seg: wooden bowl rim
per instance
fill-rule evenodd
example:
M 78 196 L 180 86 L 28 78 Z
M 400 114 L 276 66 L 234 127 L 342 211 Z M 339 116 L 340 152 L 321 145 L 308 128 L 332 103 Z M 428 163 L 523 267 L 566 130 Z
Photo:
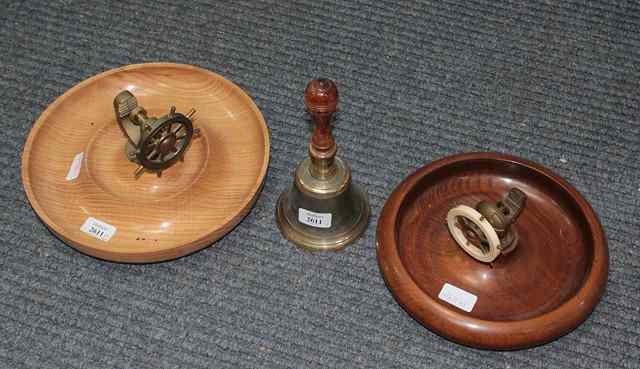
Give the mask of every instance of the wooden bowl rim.
M 146 63 L 131 64 L 107 70 L 83 80 L 73 86 L 53 101 L 40 115 L 30 130 L 22 152 L 21 169 L 21 178 L 27 199 L 38 216 L 55 235 L 79 251 L 100 259 L 117 262 L 140 262 L 144 263 L 170 260 L 187 255 L 215 242 L 235 227 L 248 213 L 257 199 L 258 195 L 262 189 L 270 161 L 270 140 L 268 127 L 261 112 L 251 97 L 240 87 L 233 82 L 218 74 L 204 68 L 188 64 L 165 62 L 152 62 Z M 173 68 L 187 70 L 192 70 L 207 74 L 222 81 L 236 90 L 258 119 L 263 134 L 264 144 L 263 162 L 252 192 L 240 209 L 236 217 L 231 215 L 228 221 L 218 229 L 224 230 L 220 237 L 211 238 L 215 230 L 204 236 L 180 247 L 168 247 L 151 252 L 133 253 L 121 250 L 99 251 L 76 242 L 65 235 L 64 230 L 50 218 L 37 200 L 28 175 L 32 145 L 50 115 L 66 100 L 85 87 L 113 74 L 140 69 L 153 69 L 156 68 Z M 185 250 L 174 257 L 166 257 L 167 251 L 175 249 Z M 130 258 L 137 259 L 133 261 L 129 261 Z
M 385 203 L 377 226 L 377 257 L 381 273 L 388 287 L 401 306 L 414 318 L 437 333 L 461 344 L 479 348 L 504 350 L 531 347 L 548 342 L 572 331 L 589 316 L 602 296 L 607 281 L 609 260 L 607 242 L 603 229 L 596 214 L 591 206 L 577 190 L 565 180 L 539 164 L 512 155 L 490 152 L 474 152 L 449 156 L 430 163 L 417 170 L 399 184 Z M 569 194 L 584 215 L 592 234 L 594 251 L 588 274 L 582 285 L 572 297 L 553 310 L 528 319 L 516 321 L 489 321 L 468 316 L 453 308 L 441 304 L 428 294 L 413 280 L 403 264 L 399 254 L 396 230 L 399 212 L 407 195 L 416 184 L 433 172 L 443 167 L 466 160 L 484 160 L 508 162 L 525 167 L 545 176 L 553 181 Z M 419 297 L 412 297 L 411 290 Z

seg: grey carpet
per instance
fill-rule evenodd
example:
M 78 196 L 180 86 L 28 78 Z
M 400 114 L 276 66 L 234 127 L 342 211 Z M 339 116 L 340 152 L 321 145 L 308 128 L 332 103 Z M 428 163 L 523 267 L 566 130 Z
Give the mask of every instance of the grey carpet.
M 0 154 L 0 368 L 615 368 L 640 368 L 640 140 L 638 84 L 640 80 L 640 6 L 636 1 L 532 1 L 448 0 L 416 3 L 389 1 L 258 1 L 227 2 L 131 1 L 107 3 L 64 0 L 45 2 L 2 2 L 0 13 L 0 109 L 1 117 Z M 272 158 L 263 193 L 247 219 L 213 247 L 176 261 L 151 265 L 124 265 L 100 261 L 76 252 L 50 234 L 33 213 L 22 190 L 19 176 L 21 151 L 31 125 L 48 104 L 79 81 L 112 67 L 150 61 L 171 61 L 199 65 L 235 81 L 255 99 L 271 129 Z M 611 258 L 609 283 L 603 299 L 589 319 L 575 331 L 548 345 L 516 352 L 480 351 L 453 344 L 418 325 L 396 304 L 383 283 L 375 259 L 375 224 L 386 197 L 407 174 L 436 158 L 460 152 L 489 150 L 511 153 L 540 162 L 571 181 L 594 206 L 607 232 Z M 308 80 L 320 75 L 339 81 L 342 111 L 335 132 L 356 179 L 368 188 L 374 216 L 364 237 L 342 253 L 305 254 L 281 238 L 272 216 L 277 195 L 290 184 L 292 168 L 305 154 L 306 134 L 301 94 Z

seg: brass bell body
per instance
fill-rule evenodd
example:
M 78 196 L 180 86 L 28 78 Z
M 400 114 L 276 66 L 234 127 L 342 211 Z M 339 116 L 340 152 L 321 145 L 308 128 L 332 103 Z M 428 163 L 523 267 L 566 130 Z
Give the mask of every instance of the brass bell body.
M 333 81 L 321 79 L 310 82 L 305 92 L 305 103 L 315 125 L 315 130 L 309 145 L 309 156 L 299 164 L 295 172 L 293 184 L 290 189 L 282 193 L 278 201 L 276 213 L 277 224 L 285 237 L 296 244 L 310 250 L 334 250 L 342 248 L 360 236 L 366 228 L 370 213 L 366 192 L 353 183 L 350 169 L 346 163 L 336 156 L 337 148 L 330 129 L 330 124 L 337 107 L 337 90 Z

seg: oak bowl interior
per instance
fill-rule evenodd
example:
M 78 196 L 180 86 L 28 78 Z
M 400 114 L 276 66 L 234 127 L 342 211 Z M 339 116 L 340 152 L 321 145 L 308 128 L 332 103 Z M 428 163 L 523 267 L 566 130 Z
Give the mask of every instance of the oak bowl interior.
M 586 317 L 599 298 L 605 283 L 608 260 L 604 235 L 593 210 L 573 187 L 549 171 L 533 163 L 500 154 L 465 154 L 442 161 L 417 172 L 398 187 L 383 212 L 379 229 L 379 261 L 386 281 L 394 294 L 405 308 L 422 323 L 455 340 L 474 346 L 490 348 L 512 348 L 535 345 L 567 332 Z M 524 191 L 528 197 L 526 207 L 514 225 L 520 238 L 517 248 L 489 264 L 472 259 L 451 237 L 445 220 L 448 210 L 460 204 L 474 206 L 481 200 L 498 201 L 513 186 Z M 477 296 L 477 301 L 470 312 L 464 311 L 437 297 L 446 282 Z M 500 334 L 522 336 L 528 330 L 545 331 L 544 324 L 557 325 L 557 329 L 552 327 L 545 337 L 531 337 L 530 343 L 513 337 L 500 342 Z M 391 252 L 385 249 L 392 248 L 397 259 L 386 258 Z M 393 272 L 391 268 L 402 268 L 403 275 Z M 581 293 L 596 297 L 585 300 Z M 592 304 L 586 308 L 571 304 Z M 557 315 L 561 308 L 567 316 Z M 432 324 L 438 318 L 442 322 Z
M 233 83 L 216 74 L 201 68 L 180 64 L 153 63 L 129 66 L 105 72 L 82 82 L 71 89 L 49 106 L 32 128 L 23 152 L 22 176 L 24 188 L 35 211 L 51 230 L 69 244 L 88 254 L 104 259 L 127 262 L 149 262 L 171 259 L 193 252 L 214 242 L 235 226 L 251 208 L 261 188 L 267 169 L 269 157 L 269 139 L 267 127 L 261 113 L 249 96 Z M 113 100 L 117 93 L 125 89 L 133 92 L 150 116 L 163 116 L 173 104 L 183 114 L 191 108 L 198 110 L 193 125 L 201 130 L 200 138 L 193 140 L 183 159 L 163 172 L 161 177 L 146 172 L 137 180 L 133 175 L 137 165 L 127 160 L 124 149 L 126 140 L 114 117 Z M 115 235 L 107 242 L 95 238 L 80 230 L 89 216 L 116 227 Z M 78 178 L 71 180 L 66 179 L 74 158 L 81 153 L 83 158 Z

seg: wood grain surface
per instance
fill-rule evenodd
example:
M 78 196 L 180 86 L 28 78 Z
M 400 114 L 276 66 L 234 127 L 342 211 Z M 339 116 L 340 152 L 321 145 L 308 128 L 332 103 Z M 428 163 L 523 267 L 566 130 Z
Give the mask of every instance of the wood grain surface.
M 432 163 L 413 173 L 398 186 L 385 204 L 377 229 L 379 265 L 386 283 L 397 300 L 416 320 L 437 333 L 462 344 L 486 349 L 517 349 L 545 343 L 569 332 L 586 319 L 599 300 L 605 288 L 608 271 L 608 252 L 606 239 L 596 214 L 582 196 L 568 183 L 548 170 L 534 163 L 511 156 L 493 153 L 473 153 L 449 157 Z M 518 188 L 528 195 L 527 203 L 515 226 L 520 238 L 518 246 L 513 252 L 499 257 L 491 264 L 476 261 L 459 247 L 449 233 L 445 220 L 448 209 L 461 204 L 474 206 L 482 199 L 495 201 L 512 187 Z M 477 296 L 477 301 L 471 311 L 467 312 L 438 298 L 439 293 L 446 282 Z
M 51 104 L 35 123 L 25 144 L 22 160 L 22 180 L 26 194 L 36 213 L 53 232 L 70 245 L 87 254 L 104 259 L 123 262 L 153 262 L 171 259 L 191 253 L 213 243 L 237 225 L 253 205 L 261 189 L 267 170 L 270 150 L 268 129 L 261 113 L 249 96 L 233 83 L 210 71 L 187 65 L 159 63 L 128 66 L 108 71 L 81 82 Z M 173 104 L 180 113 L 196 108 L 194 126 L 200 128 L 201 136 L 193 141 L 182 161 L 164 171 L 161 178 L 147 172 L 136 180 L 133 175 L 136 165 L 126 159 L 124 150 L 126 139 L 118 127 L 113 110 L 113 99 L 123 88 L 132 91 L 151 116 L 165 115 Z M 80 230 L 89 216 L 116 227 L 115 235 L 106 243 Z M 79 176 L 71 181 L 66 178 L 73 160 L 79 153 L 84 153 Z

